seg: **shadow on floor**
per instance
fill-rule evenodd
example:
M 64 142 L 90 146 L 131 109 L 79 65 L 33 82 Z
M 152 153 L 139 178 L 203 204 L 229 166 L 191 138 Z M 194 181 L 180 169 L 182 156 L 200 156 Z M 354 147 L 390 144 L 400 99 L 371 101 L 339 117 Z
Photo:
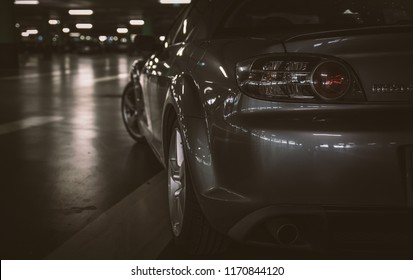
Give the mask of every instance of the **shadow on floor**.
M 328 252 L 317 252 L 306 250 L 282 249 L 278 249 L 255 246 L 250 246 L 237 243 L 232 244 L 227 253 L 219 255 L 204 257 L 187 255 L 178 249 L 172 240 L 165 248 L 159 256 L 158 259 L 163 260 L 177 259 L 181 260 L 188 259 L 202 259 L 229 260 L 326 260 L 353 260 L 357 259 L 364 260 L 400 260 L 404 259 L 408 260 L 413 258 L 413 252 L 350 252 L 336 251 L 332 250 Z

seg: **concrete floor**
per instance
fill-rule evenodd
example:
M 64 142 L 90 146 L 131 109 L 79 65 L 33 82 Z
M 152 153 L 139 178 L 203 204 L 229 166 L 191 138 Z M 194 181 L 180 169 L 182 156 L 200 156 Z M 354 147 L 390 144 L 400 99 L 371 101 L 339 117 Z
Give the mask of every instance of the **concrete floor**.
M 0 139 L 1 259 L 181 259 L 192 258 L 178 251 L 173 244 L 169 228 L 166 193 L 166 174 L 146 144 L 135 144 L 127 134 L 121 119 L 120 108 L 121 92 L 128 79 L 129 64 L 133 61 L 125 55 L 80 56 L 74 55 L 54 56 L 51 61 L 44 61 L 41 56 L 22 56 L 20 70 L 14 73 L 1 73 L 0 80 Z M 234 244 L 229 252 L 215 258 L 242 259 L 306 259 L 329 258 L 399 258 L 401 256 L 368 254 L 327 254 L 265 249 Z
M 161 171 L 161 167 L 148 146 L 135 144 L 128 136 L 123 126 L 120 113 L 120 95 L 128 77 L 129 66 L 131 59 L 122 55 L 106 56 L 85 56 L 68 55 L 54 57 L 52 61 L 44 61 L 41 56 L 30 56 L 22 58 L 20 71 L 17 76 L 0 77 L 0 139 L 1 209 L 2 221 L 1 232 L 2 256 L 9 258 L 44 258 L 66 240 L 125 197 L 146 181 Z

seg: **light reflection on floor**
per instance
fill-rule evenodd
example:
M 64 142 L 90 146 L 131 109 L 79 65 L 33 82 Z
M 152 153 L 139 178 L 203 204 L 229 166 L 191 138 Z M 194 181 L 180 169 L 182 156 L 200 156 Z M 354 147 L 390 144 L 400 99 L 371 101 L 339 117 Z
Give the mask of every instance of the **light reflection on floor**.
M 56 121 L 0 135 L 0 191 L 2 228 L 0 234 L 2 259 L 36 259 L 48 257 L 69 258 L 140 258 L 183 259 L 194 258 L 181 253 L 171 241 L 166 208 L 166 187 L 163 181 L 162 168 L 147 144 L 135 144 L 126 133 L 122 123 L 120 111 L 120 96 L 128 78 L 128 71 L 133 59 L 121 54 L 90 56 L 69 55 L 53 56 L 52 61 L 46 61 L 40 56 L 26 56 L 21 58 L 21 66 L 18 72 L 0 77 L 0 125 L 38 116 L 56 117 Z M 267 249 L 234 244 L 228 254 L 208 258 L 239 259 L 275 259 L 360 258 L 403 258 L 406 256 L 351 254 L 324 254 L 309 252 Z M 159 176 L 159 182 L 153 186 L 144 185 L 155 176 Z
M 18 75 L 0 77 L 1 94 L 0 99 L 0 125 L 32 117 L 59 117 L 59 121 L 18 131 L 0 136 L 1 204 L 3 225 L 1 233 L 1 251 L 2 257 L 27 259 L 44 257 L 69 238 L 161 170 L 160 165 L 147 145 L 136 146 L 124 129 L 120 112 L 120 98 L 123 88 L 127 84 L 129 64 L 134 60 L 124 55 L 80 56 L 67 54 L 62 56 L 54 56 L 51 61 L 46 61 L 40 56 L 32 56 L 22 57 Z

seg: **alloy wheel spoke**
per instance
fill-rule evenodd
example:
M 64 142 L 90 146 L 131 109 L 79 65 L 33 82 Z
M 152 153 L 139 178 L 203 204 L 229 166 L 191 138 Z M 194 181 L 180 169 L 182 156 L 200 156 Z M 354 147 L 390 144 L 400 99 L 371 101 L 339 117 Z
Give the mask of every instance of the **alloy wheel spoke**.
M 170 160 L 170 166 L 172 179 L 176 182 L 181 182 L 181 176 L 182 168 L 181 168 L 177 165 L 175 157 Z
M 128 123 L 128 127 L 130 128 L 134 128 L 137 124 L 137 118 L 136 114 L 132 114 L 134 115 L 129 116 L 127 121 Z
M 184 212 L 183 214 L 184 209 L 183 208 L 182 200 L 179 196 L 179 198 L 177 198 L 177 204 L 176 202 L 177 206 L 176 204 L 177 208 L 177 213 L 178 217 L 183 217 Z
M 182 224 L 184 219 L 185 205 L 185 170 L 183 150 L 181 136 L 177 128 L 172 136 L 170 147 L 170 153 L 168 161 L 168 177 L 169 175 L 168 184 L 168 191 L 169 203 L 171 222 L 174 234 L 177 236 L 179 235 L 182 229 Z
M 176 197 L 177 191 L 178 193 L 180 189 L 182 189 L 181 183 L 173 180 L 173 182 L 171 182 L 171 188 L 170 186 L 171 195 L 172 197 Z
M 182 182 L 184 179 L 184 173 L 185 175 L 184 168 L 184 162 L 183 160 L 181 167 L 179 169 L 179 174 L 178 174 L 180 182 Z
M 131 99 L 130 97 L 129 99 L 128 95 L 125 99 L 125 104 L 128 110 L 135 112 L 136 111 L 136 107 Z

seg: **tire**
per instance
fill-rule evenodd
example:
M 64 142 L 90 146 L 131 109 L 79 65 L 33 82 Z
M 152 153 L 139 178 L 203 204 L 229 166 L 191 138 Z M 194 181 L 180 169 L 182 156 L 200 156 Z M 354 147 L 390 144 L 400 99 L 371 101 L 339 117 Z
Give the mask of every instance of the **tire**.
M 203 214 L 196 197 L 185 158 L 184 148 L 182 144 L 182 133 L 176 120 L 170 132 L 169 148 L 167 158 L 168 180 L 168 198 L 171 227 L 175 243 L 180 250 L 187 254 L 194 255 L 208 255 L 222 253 L 226 251 L 228 243 L 227 237 L 212 228 Z
M 121 106 L 121 110 L 123 122 L 129 135 L 137 142 L 145 141 L 144 137 L 141 133 L 138 124 L 138 119 L 142 112 L 140 112 L 135 96 L 133 83 L 129 82 L 125 88 L 122 95 Z

